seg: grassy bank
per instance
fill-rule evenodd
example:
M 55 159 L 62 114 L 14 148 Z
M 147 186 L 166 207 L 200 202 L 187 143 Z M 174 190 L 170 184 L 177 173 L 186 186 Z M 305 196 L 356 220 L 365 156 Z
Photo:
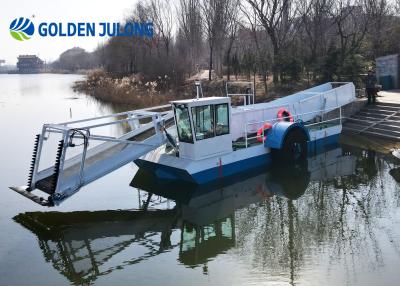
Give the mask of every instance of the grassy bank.
M 88 72 L 85 80 L 77 81 L 74 85 L 74 90 L 85 93 L 101 101 L 116 104 L 126 104 L 137 107 L 147 107 L 165 104 L 173 100 L 192 98 L 196 97 L 196 92 L 194 84 L 194 80 L 188 80 L 179 87 L 170 87 L 170 83 L 168 77 L 158 77 L 158 79 L 153 81 L 146 81 L 139 75 L 132 75 L 119 78 L 114 78 L 110 76 L 101 69 L 97 69 Z M 307 88 L 307 83 L 303 81 L 275 86 L 271 83 L 268 84 L 268 91 L 266 94 L 263 83 L 256 78 L 256 102 L 266 102 L 292 93 Z M 202 88 L 204 96 L 225 96 L 225 79 L 217 79 L 212 81 L 202 80 Z M 240 104 L 240 98 L 232 98 L 233 104 Z M 244 82 L 247 79 L 237 79 Z
M 73 87 L 74 91 L 82 92 L 92 96 L 97 99 L 104 102 L 119 104 L 127 104 L 139 107 L 145 107 L 167 103 L 171 100 L 178 98 L 175 90 L 164 88 L 167 84 L 168 78 L 163 78 L 159 77 L 156 81 L 145 81 L 138 75 L 127 76 L 120 78 L 114 78 L 110 76 L 101 69 L 97 69 L 88 72 L 85 80 L 75 82 Z

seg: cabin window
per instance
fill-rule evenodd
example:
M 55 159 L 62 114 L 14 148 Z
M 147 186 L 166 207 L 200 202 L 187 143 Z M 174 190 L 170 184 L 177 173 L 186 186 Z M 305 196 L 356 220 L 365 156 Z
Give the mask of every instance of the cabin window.
M 201 140 L 214 137 L 215 136 L 214 129 L 214 106 L 212 105 L 205 105 L 207 106 L 202 106 L 192 107 L 192 114 L 195 132 L 196 141 L 197 140 Z
M 229 119 L 228 104 L 217 104 L 219 105 L 215 105 L 215 130 L 216 136 L 225 135 L 225 134 L 229 134 Z
M 188 108 L 184 105 L 179 105 L 181 106 L 175 106 L 175 115 L 178 134 L 179 140 L 180 142 L 193 143 L 193 137 L 191 129 L 191 125 L 190 120 Z

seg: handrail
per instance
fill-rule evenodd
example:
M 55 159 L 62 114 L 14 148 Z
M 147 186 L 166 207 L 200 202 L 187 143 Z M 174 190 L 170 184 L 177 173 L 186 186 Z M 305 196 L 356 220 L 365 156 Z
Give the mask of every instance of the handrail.
M 90 125 L 78 127 L 72 126 L 67 126 L 70 124 L 74 124 L 89 121 L 94 121 L 92 120 L 80 120 L 69 122 L 57 124 L 46 124 L 46 126 L 59 130 L 65 131 L 66 130 L 77 129 L 75 128 L 84 129 L 88 129 L 101 127 L 109 125 L 117 124 L 127 122 L 133 120 L 137 120 L 142 119 L 151 118 L 156 115 L 163 116 L 167 115 L 171 112 L 151 112 L 153 113 L 146 114 L 142 114 L 140 117 L 136 118 L 132 118 L 130 117 L 113 121 L 101 123 Z M 108 115 L 106 116 L 98 117 L 95 119 L 102 119 L 112 117 L 117 117 L 117 115 Z M 137 112 L 138 111 L 130 111 L 129 113 L 134 115 L 138 115 L 133 112 Z M 126 112 L 122 113 L 119 114 L 126 114 Z
M 335 107 L 327 109 L 325 109 L 309 112 L 294 115 L 297 119 L 301 116 L 307 115 L 315 113 L 326 112 L 324 113 L 331 111 L 338 109 L 339 109 L 339 117 L 338 117 L 331 119 L 325 120 L 318 122 L 305 125 L 306 127 L 320 124 L 322 123 L 334 121 L 339 119 L 340 120 L 340 124 L 342 124 L 342 108 L 340 105 L 339 107 Z M 247 128 L 248 125 L 259 125 L 263 126 L 266 123 L 275 123 L 273 122 L 280 120 L 276 117 L 274 118 L 261 121 L 251 122 L 246 122 L 245 125 L 245 143 L 246 149 L 248 146 L 248 140 L 251 139 L 255 139 L 259 137 L 259 136 L 248 137 Z M 265 139 L 264 128 L 261 135 L 262 141 L 263 143 Z
M 263 108 L 261 109 L 263 110 L 267 110 L 275 108 L 288 107 L 294 104 L 288 103 L 287 104 L 283 104 L 275 105 Z M 252 111 L 255 109 L 251 109 Z M 257 110 L 256 108 L 255 110 Z
M 124 115 L 128 115 L 133 114 L 136 112 L 143 112 L 159 109 L 167 108 L 172 106 L 168 104 L 166 105 L 162 105 L 154 107 L 147 108 L 135 110 L 128 111 L 112 114 L 101 116 L 96 117 L 88 118 L 72 121 L 64 122 L 56 124 L 59 125 L 66 125 L 79 123 L 84 122 L 91 121 L 108 118 L 121 116 Z
M 226 97 L 238 96 L 243 97 L 244 103 L 243 107 L 244 106 L 255 104 L 255 95 L 254 93 L 255 89 L 254 84 L 253 82 L 245 81 L 236 81 L 234 82 L 228 81 L 225 83 L 225 87 Z M 231 83 L 238 85 L 247 85 L 251 88 L 251 92 L 250 94 L 234 93 L 230 93 L 228 92 L 228 88 L 229 84 L 233 84 Z M 247 99 L 248 95 L 250 97 L 250 101 L 248 104 Z
M 340 119 L 340 117 L 336 117 L 336 118 L 325 120 L 320 122 L 312 123 L 304 125 L 305 126 L 307 127 L 316 125 L 327 122 L 335 121 L 339 119 Z
M 335 107 L 333 108 L 325 109 L 309 112 L 293 115 L 297 117 L 310 114 L 316 113 L 324 111 L 331 111 L 337 109 L 341 109 L 341 107 Z M 279 120 L 276 118 L 270 118 L 272 119 L 262 120 L 264 121 L 249 122 L 245 123 L 248 125 L 252 124 L 256 124 L 265 123 L 270 121 Z

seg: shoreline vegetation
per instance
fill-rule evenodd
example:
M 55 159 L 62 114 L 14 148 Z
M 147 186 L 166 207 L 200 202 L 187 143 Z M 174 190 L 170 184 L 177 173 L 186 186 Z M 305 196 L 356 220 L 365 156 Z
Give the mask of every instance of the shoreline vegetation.
M 149 107 L 166 104 L 174 100 L 194 98 L 196 97 L 195 81 L 197 81 L 196 77 L 192 77 L 177 87 L 169 84 L 169 79 L 167 75 L 161 76 L 152 81 L 146 81 L 143 76 L 135 74 L 122 77 L 113 77 L 102 69 L 94 69 L 86 72 L 86 79 L 74 82 L 73 89 L 76 92 L 81 92 L 93 97 L 96 99 L 106 103 L 117 104 L 127 104 L 136 108 Z M 276 86 L 272 85 L 268 87 L 268 97 L 264 92 L 264 84 L 256 77 L 256 102 L 266 102 L 306 88 L 310 85 L 306 82 L 298 81 L 300 82 Z M 204 97 L 215 96 L 226 96 L 225 89 L 226 78 L 201 81 L 203 93 Z M 238 97 L 232 97 L 232 105 L 242 104 L 242 98 Z M 245 79 L 239 79 L 231 82 L 238 82 L 249 81 Z
M 76 81 L 72 89 L 77 92 L 81 92 L 91 96 L 103 102 L 115 104 L 127 104 L 139 107 L 147 107 L 164 104 L 175 98 L 174 93 L 170 90 L 161 92 L 159 87 L 169 79 L 161 76 L 157 79 L 152 81 L 146 81 L 140 76 L 134 74 L 122 77 L 117 77 L 115 78 L 106 73 L 103 69 L 95 69 L 87 72 L 86 75 L 86 79 L 80 81 Z

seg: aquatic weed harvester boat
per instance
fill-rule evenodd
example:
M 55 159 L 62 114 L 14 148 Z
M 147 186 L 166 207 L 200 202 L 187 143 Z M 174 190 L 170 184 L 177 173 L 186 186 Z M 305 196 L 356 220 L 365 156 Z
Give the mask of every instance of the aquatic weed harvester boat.
M 174 101 L 169 105 L 56 124 L 44 124 L 41 134 L 36 135 L 31 166 L 27 186 L 11 187 L 11 189 L 41 205 L 48 206 L 57 205 L 86 185 L 133 161 L 141 168 L 151 172 L 159 179 L 181 180 L 196 184 L 203 184 L 253 170 L 260 167 L 276 164 L 304 160 L 308 154 L 324 146 L 336 143 L 342 130 L 342 110 L 344 106 L 355 101 L 355 88 L 352 82 L 330 82 L 266 103 L 254 103 L 254 87 L 244 93 L 229 93 L 226 84 L 226 97 L 202 97 L 201 86 L 197 83 L 197 98 Z M 49 137 L 60 136 L 53 166 L 43 169 L 40 163 Z M 100 128 L 112 126 L 117 124 L 129 125 L 129 130 L 121 136 L 107 136 L 94 133 Z M 231 106 L 231 97 L 239 97 L 244 101 L 242 106 Z M 47 199 L 42 193 L 48 194 Z M 95 142 L 102 142 L 94 146 Z

